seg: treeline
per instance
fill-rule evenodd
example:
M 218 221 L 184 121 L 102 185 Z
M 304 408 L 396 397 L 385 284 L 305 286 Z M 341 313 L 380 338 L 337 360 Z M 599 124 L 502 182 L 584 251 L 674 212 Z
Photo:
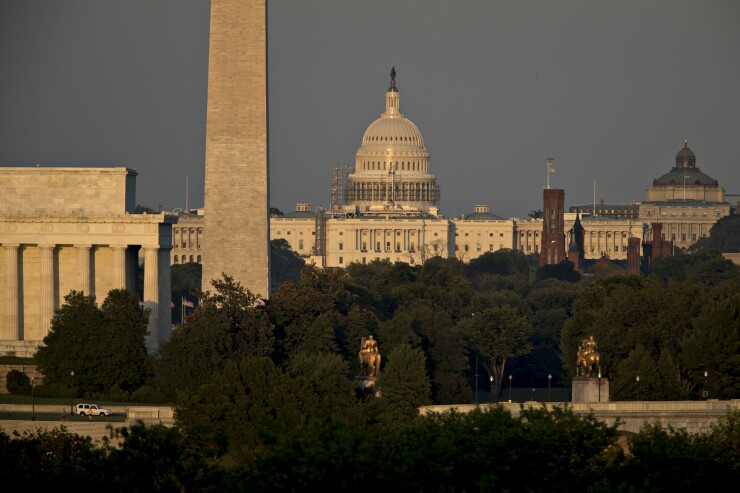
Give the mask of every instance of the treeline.
M 739 396 L 740 278 L 738 267 L 711 250 L 655 260 L 649 276 L 612 275 L 584 277 L 572 282 L 557 278 L 563 268 L 537 268 L 532 257 L 508 250 L 486 254 L 466 264 L 455 259 L 432 258 L 420 266 L 384 261 L 350 265 L 345 269 L 303 268 L 298 276 L 288 273 L 269 300 L 261 300 L 227 276 L 213 282 L 212 289 L 201 294 L 194 285 L 188 291 L 199 298 L 196 307 L 155 355 L 146 355 L 143 338 L 147 318 L 133 295 L 113 290 L 99 308 L 95 299 L 73 291 L 55 315 L 49 335 L 35 358 L 46 384 L 36 389 L 37 395 L 80 396 L 121 400 L 173 402 L 181 391 L 194 392 L 225 370 L 228 363 L 240 364 L 248 357 L 267 358 L 277 370 L 294 373 L 297 362 L 317 359 L 311 365 L 336 367 L 350 387 L 359 371 L 357 355 L 361 338 L 374 335 L 384 360 L 381 374 L 387 390 L 395 366 L 405 368 L 413 392 L 405 391 L 414 405 L 473 402 L 473 389 L 493 387 L 494 401 L 511 375 L 519 387 L 545 387 L 551 374 L 553 386 L 567 385 L 576 372 L 576 349 L 581 339 L 593 335 L 600 347 L 602 376 L 610 379 L 612 400 L 730 398 Z M 190 272 L 189 283 L 200 285 L 200 280 Z
M 265 437 L 270 445 L 215 460 L 211 445 L 179 428 L 133 426 L 111 435 L 124 438 L 120 446 L 94 447 L 89 439 L 58 430 L 44 431 L 12 438 L 0 430 L 0 472 L 3 478 L 3 491 L 15 492 L 72 486 L 76 489 L 95 488 L 111 493 L 120 492 L 344 491 L 537 492 L 613 492 L 725 491 L 740 478 L 740 453 L 737 448 L 740 429 L 740 412 L 731 413 L 705 434 L 693 435 L 649 425 L 630 438 L 628 452 L 615 429 L 589 417 L 578 417 L 566 409 L 528 409 L 515 419 L 502 407 L 462 414 L 450 413 L 425 416 L 397 426 L 353 426 L 341 421 L 315 421 L 287 435 Z

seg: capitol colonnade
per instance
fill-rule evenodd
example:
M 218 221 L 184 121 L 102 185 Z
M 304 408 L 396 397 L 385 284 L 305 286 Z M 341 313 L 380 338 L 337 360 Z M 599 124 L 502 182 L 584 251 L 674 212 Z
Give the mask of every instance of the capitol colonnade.
M 144 306 L 151 310 L 147 347 L 150 352 L 156 351 L 160 343 L 168 338 L 171 327 L 170 294 L 170 256 L 172 227 L 177 218 L 169 214 L 133 214 L 133 196 L 126 200 L 120 195 L 133 194 L 135 171 L 122 168 L 0 168 L 0 175 L 10 189 L 0 202 L 0 277 L 3 287 L 0 303 L 0 354 L 28 357 L 33 355 L 47 334 L 55 311 L 64 303 L 64 298 L 72 290 L 95 296 L 100 305 L 111 289 L 125 289 L 136 292 L 139 255 L 144 254 Z M 35 197 L 34 202 L 26 202 L 31 197 Z

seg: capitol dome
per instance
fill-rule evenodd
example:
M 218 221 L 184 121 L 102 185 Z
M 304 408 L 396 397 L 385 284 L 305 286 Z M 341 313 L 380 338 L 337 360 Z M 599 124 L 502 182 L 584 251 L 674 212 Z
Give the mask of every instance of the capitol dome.
M 347 204 L 363 206 L 368 210 L 372 208 L 400 208 L 425 212 L 436 211 L 436 206 L 439 200 L 439 190 L 435 176 L 428 172 L 429 154 L 425 146 L 421 133 L 415 124 L 406 118 L 400 111 L 400 95 L 396 87 L 395 76 L 395 68 L 391 72 L 391 82 L 386 94 L 386 108 L 379 118 L 370 124 L 363 136 L 360 148 L 356 151 L 354 172 L 348 176 Z

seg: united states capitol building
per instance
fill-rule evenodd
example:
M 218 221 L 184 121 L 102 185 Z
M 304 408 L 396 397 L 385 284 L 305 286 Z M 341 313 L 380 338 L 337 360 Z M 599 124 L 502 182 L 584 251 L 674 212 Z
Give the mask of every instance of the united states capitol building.
M 541 218 L 506 218 L 498 216 L 485 204 L 473 205 L 470 213 L 450 218 L 441 215 L 438 206 L 442 190 L 430 168 L 430 156 L 419 128 L 401 112 L 400 93 L 396 85 L 394 69 L 385 97 L 385 111 L 367 127 L 355 156 L 354 169 L 335 168 L 332 177 L 332 203 L 329 208 L 313 208 L 307 203 L 298 203 L 293 211 L 281 215 L 273 214 L 270 220 L 270 239 L 286 239 L 294 251 L 318 267 L 343 267 L 353 262 L 367 263 L 378 259 L 420 264 L 432 256 L 453 257 L 465 261 L 502 249 L 515 249 L 527 254 L 540 253 L 543 224 Z M 584 230 L 584 258 L 626 260 L 628 238 L 633 236 L 649 242 L 653 223 L 661 223 L 663 240 L 673 241 L 673 248 L 685 248 L 708 234 L 714 222 L 731 213 L 731 204 L 725 200 L 725 189 L 696 166 L 696 156 L 685 141 L 675 158 L 675 166 L 647 187 L 645 201 L 628 204 L 588 204 L 572 206 L 564 214 L 564 235 L 568 233 L 578 218 Z M 200 209 L 181 214 L 173 229 L 172 264 L 199 262 L 209 253 L 203 250 L 203 218 L 207 211 Z

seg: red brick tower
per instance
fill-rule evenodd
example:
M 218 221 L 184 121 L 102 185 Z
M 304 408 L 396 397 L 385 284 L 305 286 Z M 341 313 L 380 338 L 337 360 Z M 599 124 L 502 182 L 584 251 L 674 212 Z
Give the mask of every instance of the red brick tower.
M 635 237 L 631 237 L 628 239 L 627 256 L 627 270 L 629 274 L 638 275 L 640 274 L 640 246 L 641 242 L 640 238 Z
M 541 266 L 553 264 L 558 264 L 566 260 L 565 240 L 564 229 L 564 189 L 550 189 L 548 188 L 543 190 L 543 224 L 542 241 L 540 253 L 539 264 Z

